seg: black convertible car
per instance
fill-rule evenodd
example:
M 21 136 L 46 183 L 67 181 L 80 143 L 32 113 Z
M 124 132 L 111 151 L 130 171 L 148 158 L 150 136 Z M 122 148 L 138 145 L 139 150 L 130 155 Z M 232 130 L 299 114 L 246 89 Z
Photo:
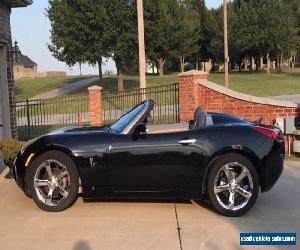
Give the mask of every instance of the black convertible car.
M 84 200 L 113 198 L 122 199 L 126 198 L 159 199 L 198 199 L 208 197 L 214 208 L 220 213 L 227 216 L 242 216 L 255 204 L 259 191 L 266 192 L 273 186 L 280 176 L 283 170 L 284 150 L 284 140 L 280 130 L 270 126 L 264 126 L 225 114 L 211 113 L 202 112 L 200 108 L 196 109 L 194 119 L 185 131 L 164 133 L 147 133 L 147 123 L 155 102 L 146 100 L 135 107 L 110 126 L 96 127 L 70 127 L 61 129 L 27 142 L 15 160 L 14 175 L 16 182 L 27 195 L 31 197 L 40 208 L 52 212 L 62 211 L 73 204 L 81 189 Z

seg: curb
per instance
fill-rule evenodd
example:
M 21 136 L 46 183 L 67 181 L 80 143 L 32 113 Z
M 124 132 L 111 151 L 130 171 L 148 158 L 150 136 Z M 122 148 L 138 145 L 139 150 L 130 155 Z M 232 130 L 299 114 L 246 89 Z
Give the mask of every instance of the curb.
M 4 180 L 4 177 L 9 173 L 9 169 L 7 166 L 0 175 L 0 183 L 3 178 Z

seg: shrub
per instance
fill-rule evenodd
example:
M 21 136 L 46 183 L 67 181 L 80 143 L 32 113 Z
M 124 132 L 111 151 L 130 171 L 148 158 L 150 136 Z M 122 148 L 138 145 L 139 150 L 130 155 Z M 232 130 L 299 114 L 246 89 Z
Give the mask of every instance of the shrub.
M 0 151 L 2 152 L 2 156 L 4 160 L 4 162 L 8 167 L 12 168 L 14 160 L 21 149 L 23 147 L 24 143 L 14 139 L 2 139 L 4 140 L 0 140 Z

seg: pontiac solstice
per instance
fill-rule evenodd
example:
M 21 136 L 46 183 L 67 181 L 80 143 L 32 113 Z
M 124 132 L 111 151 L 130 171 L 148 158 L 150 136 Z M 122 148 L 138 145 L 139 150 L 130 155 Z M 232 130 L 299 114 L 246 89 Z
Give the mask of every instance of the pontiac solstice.
M 200 108 L 196 108 L 194 120 L 190 121 L 190 126 L 185 131 L 153 133 L 147 133 L 147 123 L 154 105 L 153 100 L 146 100 L 138 105 L 121 117 L 113 124 L 109 126 L 93 127 L 89 126 L 69 127 L 58 130 L 27 142 L 15 160 L 14 177 L 18 185 L 41 209 L 52 212 L 62 211 L 70 207 L 75 201 L 81 189 L 84 201 L 95 199 L 184 199 L 195 200 L 207 197 L 216 211 L 223 215 L 230 216 L 240 216 L 249 211 L 256 201 L 259 191 L 264 192 L 270 190 L 280 176 L 283 170 L 284 150 L 284 139 L 280 130 L 274 127 L 251 122 L 226 114 L 203 112 Z

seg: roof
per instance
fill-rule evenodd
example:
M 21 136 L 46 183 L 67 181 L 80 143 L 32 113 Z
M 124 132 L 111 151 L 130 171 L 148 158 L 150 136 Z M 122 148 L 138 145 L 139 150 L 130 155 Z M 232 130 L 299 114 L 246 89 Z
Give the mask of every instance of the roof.
M 36 64 L 38 63 L 36 63 L 29 58 L 28 56 L 21 54 L 20 56 L 20 60 L 19 64 L 25 65 L 23 66 L 26 67 L 31 67 L 31 68 L 38 65 Z
M 16 40 L 13 47 L 12 46 L 13 62 L 15 64 L 20 64 L 25 66 L 23 67 L 27 67 L 34 68 L 32 67 L 36 66 L 38 65 L 27 56 L 23 54 L 22 53 L 18 45 L 18 43 Z
M 33 2 L 33 0 L 4 0 L 4 4 L 5 3 L 12 8 L 19 7 L 25 7 L 32 4 Z

